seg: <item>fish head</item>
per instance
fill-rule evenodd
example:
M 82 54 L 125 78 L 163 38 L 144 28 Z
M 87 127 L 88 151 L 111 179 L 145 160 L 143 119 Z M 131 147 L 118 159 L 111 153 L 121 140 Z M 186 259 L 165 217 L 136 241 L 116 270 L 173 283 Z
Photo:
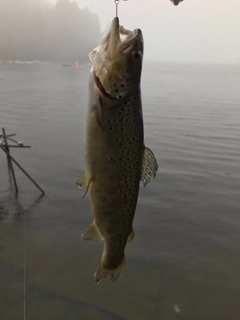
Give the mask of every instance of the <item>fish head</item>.
M 98 47 L 93 50 L 89 55 L 90 60 L 94 69 L 96 85 L 102 95 L 109 99 L 121 99 L 131 94 L 136 88 L 140 86 L 140 82 L 143 56 L 143 37 L 140 29 L 136 29 L 133 31 L 128 30 L 119 25 L 119 21 L 118 17 L 115 17 L 112 22 L 109 30 Z

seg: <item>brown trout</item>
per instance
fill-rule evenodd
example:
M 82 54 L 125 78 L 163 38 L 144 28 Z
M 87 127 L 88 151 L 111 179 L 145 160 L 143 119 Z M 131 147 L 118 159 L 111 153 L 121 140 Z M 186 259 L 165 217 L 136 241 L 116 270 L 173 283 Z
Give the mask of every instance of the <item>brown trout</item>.
M 89 88 L 89 104 L 85 127 L 85 150 L 86 172 L 79 177 L 76 182 L 79 187 L 86 187 L 86 193 L 90 191 L 92 210 L 94 215 L 94 219 L 81 238 L 87 240 L 103 241 L 104 248 L 101 260 L 94 276 L 97 283 L 103 278 L 110 276 L 112 280 L 116 280 L 122 273 L 125 265 L 124 251 L 126 244 L 134 238 L 134 232 L 132 227 L 138 196 L 140 180 L 144 186 L 155 176 L 158 166 L 155 158 L 151 150 L 144 146 L 143 121 L 141 100 L 140 83 L 143 54 L 143 39 L 141 30 L 137 29 L 132 32 L 119 25 L 119 20 L 116 16 L 112 21 L 110 29 L 98 47 L 93 50 L 89 55 L 92 66 L 90 73 Z

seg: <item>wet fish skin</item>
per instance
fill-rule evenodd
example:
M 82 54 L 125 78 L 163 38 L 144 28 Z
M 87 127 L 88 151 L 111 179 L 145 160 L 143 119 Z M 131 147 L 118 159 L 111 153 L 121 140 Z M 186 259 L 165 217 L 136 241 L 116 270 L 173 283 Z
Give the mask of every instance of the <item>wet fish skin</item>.
M 99 46 L 89 54 L 92 65 L 89 81 L 89 102 L 85 130 L 85 157 L 87 169 L 85 173 L 77 179 L 78 186 L 85 186 L 90 192 L 92 209 L 95 219 L 82 236 L 84 240 L 104 241 L 104 248 L 101 260 L 94 276 L 97 283 L 103 278 L 110 276 L 112 280 L 116 280 L 122 273 L 125 265 L 124 251 L 127 241 L 131 241 L 134 237 L 132 225 L 137 203 L 140 179 L 144 184 L 148 183 L 151 177 L 155 177 L 158 166 L 155 157 L 149 149 L 144 147 L 143 121 L 140 84 L 143 52 L 143 40 L 141 30 L 137 29 L 132 32 L 119 26 L 119 19 L 114 18 L 109 31 Z

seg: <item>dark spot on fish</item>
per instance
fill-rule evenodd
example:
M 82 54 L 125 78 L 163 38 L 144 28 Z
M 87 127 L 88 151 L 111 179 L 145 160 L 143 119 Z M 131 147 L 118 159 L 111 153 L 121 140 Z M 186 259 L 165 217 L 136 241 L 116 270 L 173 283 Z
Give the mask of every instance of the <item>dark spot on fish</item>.
M 113 131 L 113 127 L 109 127 L 110 132 L 112 129 Z
M 120 99 L 123 97 L 120 95 L 117 97 Z
M 125 85 L 123 84 L 121 84 L 121 86 L 123 89 Z
M 118 89 L 115 89 L 116 94 L 118 91 Z
M 123 113 L 119 112 L 118 115 L 121 116 L 121 114 Z

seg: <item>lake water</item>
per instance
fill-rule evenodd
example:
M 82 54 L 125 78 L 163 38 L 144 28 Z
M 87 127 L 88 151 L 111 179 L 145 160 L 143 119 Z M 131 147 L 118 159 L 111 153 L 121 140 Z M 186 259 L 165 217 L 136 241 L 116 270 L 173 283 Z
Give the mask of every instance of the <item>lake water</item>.
M 17 133 L 16 139 L 30 145 L 32 149 L 10 149 L 15 158 L 47 193 L 41 199 L 39 190 L 15 167 L 20 194 L 15 198 L 13 181 L 9 177 L 5 153 L 0 150 L 0 320 L 26 319 L 31 320 L 158 320 L 240 320 L 240 89 L 240 67 L 228 66 L 182 65 L 145 63 L 142 78 L 142 90 L 146 145 L 152 149 L 159 163 L 159 170 L 156 178 L 145 188 L 141 187 L 137 209 L 134 221 L 135 239 L 126 249 L 126 267 L 122 277 L 113 283 L 108 278 L 95 285 L 93 276 L 102 252 L 102 245 L 81 240 L 81 235 L 92 220 L 89 195 L 82 200 L 83 190 L 76 188 L 75 179 L 84 171 L 83 132 L 86 105 L 89 67 L 84 66 L 77 69 L 56 64 L 39 64 L 27 65 L 0 63 L 0 128 L 5 127 L 8 134 Z

